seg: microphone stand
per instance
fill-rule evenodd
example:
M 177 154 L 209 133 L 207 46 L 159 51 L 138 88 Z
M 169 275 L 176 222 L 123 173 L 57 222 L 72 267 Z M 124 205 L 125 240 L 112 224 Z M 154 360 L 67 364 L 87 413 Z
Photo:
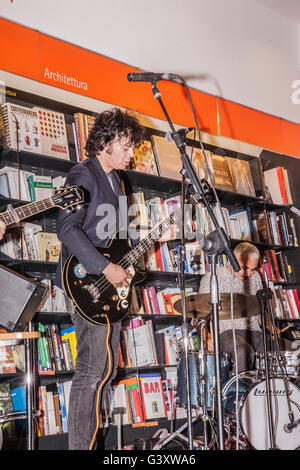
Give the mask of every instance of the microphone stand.
M 218 283 L 216 273 L 216 262 L 218 254 L 225 252 L 235 272 L 239 271 L 240 267 L 235 257 L 231 248 L 230 241 L 223 228 L 219 226 L 218 222 L 208 201 L 203 187 L 196 174 L 192 164 L 186 153 L 184 139 L 181 133 L 175 131 L 174 126 L 162 101 L 161 94 L 156 85 L 157 80 L 153 79 L 152 84 L 152 91 L 155 99 L 157 99 L 166 117 L 172 132 L 171 136 L 180 152 L 183 167 L 181 171 L 182 176 L 185 181 L 193 186 L 195 193 L 198 197 L 204 203 L 214 225 L 216 229 L 205 238 L 202 248 L 210 257 L 212 277 L 211 282 L 211 298 L 213 318 L 214 342 L 214 354 L 216 382 L 217 420 L 218 424 L 219 450 L 225 450 L 224 426 L 221 381 L 220 356 L 219 345 L 219 329 L 218 308 L 219 304 L 218 289 Z M 188 344 L 186 314 L 185 302 L 184 281 L 184 263 L 181 263 L 181 294 L 182 298 L 183 314 L 185 357 L 187 380 L 187 391 L 190 392 L 188 355 Z M 192 449 L 192 426 L 190 393 L 188 393 L 187 400 L 188 410 L 189 449 Z M 182 197 L 182 205 L 184 205 L 184 200 Z M 183 238 L 181 241 L 183 245 Z

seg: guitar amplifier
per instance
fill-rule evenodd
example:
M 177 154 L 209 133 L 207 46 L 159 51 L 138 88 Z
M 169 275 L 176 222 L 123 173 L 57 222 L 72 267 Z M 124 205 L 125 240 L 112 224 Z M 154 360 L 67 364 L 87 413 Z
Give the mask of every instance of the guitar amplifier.
M 48 290 L 47 286 L 37 281 L 27 277 L 0 264 L 0 325 L 9 331 L 17 330 L 20 331 L 24 330 L 27 322 L 30 322 L 35 314 L 38 307 L 45 296 Z

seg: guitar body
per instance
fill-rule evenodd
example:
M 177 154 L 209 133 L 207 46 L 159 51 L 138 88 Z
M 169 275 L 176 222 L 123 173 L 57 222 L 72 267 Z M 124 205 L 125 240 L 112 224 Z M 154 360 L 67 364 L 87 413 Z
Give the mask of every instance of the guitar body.
M 64 289 L 69 298 L 74 302 L 76 313 L 86 320 L 94 324 L 101 325 L 106 325 L 107 321 L 105 315 L 107 315 L 111 325 L 122 320 L 128 312 L 131 302 L 131 290 L 132 286 L 143 280 L 145 276 L 135 269 L 133 265 L 129 265 L 123 267 L 132 274 L 132 278 L 128 279 L 129 287 L 125 287 L 115 288 L 106 278 L 102 273 L 100 276 L 88 274 L 75 255 L 71 255 L 67 259 L 64 265 L 63 272 L 63 283 Z M 114 237 L 106 247 L 97 247 L 97 250 L 114 264 L 119 264 L 120 261 L 131 249 L 127 241 L 128 240 Z

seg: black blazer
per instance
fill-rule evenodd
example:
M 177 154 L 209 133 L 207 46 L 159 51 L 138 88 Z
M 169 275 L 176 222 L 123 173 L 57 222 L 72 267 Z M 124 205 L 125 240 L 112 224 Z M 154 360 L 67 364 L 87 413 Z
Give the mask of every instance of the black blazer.
M 102 167 L 99 161 L 96 157 L 89 157 L 82 162 L 74 166 L 69 173 L 66 180 L 66 184 L 73 184 L 84 187 L 90 193 L 90 201 L 87 206 L 82 207 L 74 212 L 60 211 L 57 220 L 57 234 L 62 243 L 62 249 L 58 265 L 56 276 L 56 285 L 62 287 L 61 276 L 61 270 L 67 257 L 71 254 L 74 254 L 90 274 L 100 274 L 109 262 L 105 257 L 96 250 L 95 246 L 106 246 L 109 239 L 119 228 L 119 196 L 123 196 L 120 186 L 119 177 L 115 171 L 111 172 L 114 189 L 114 192 L 105 172 Z M 128 227 L 128 218 L 126 213 L 126 224 Z M 109 206 L 102 205 L 107 203 Z M 124 222 L 124 215 L 122 219 Z

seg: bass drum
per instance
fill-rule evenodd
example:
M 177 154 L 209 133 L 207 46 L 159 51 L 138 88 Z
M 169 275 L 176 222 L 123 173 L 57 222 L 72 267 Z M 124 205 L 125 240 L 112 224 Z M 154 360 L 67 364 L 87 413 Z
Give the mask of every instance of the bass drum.
M 255 373 L 246 372 L 239 375 L 238 379 L 239 393 L 238 416 L 241 433 L 252 447 L 257 450 L 270 450 L 270 444 L 268 422 L 266 380 L 255 381 Z M 270 378 L 271 403 L 272 407 L 274 432 L 274 443 L 276 448 L 282 450 L 295 450 L 300 448 L 300 425 L 289 432 L 285 427 L 289 422 L 287 395 L 283 378 Z M 232 377 L 223 387 L 224 407 L 224 414 L 235 418 L 236 377 Z M 300 390 L 292 381 L 287 381 L 288 392 L 295 421 L 300 418 Z

